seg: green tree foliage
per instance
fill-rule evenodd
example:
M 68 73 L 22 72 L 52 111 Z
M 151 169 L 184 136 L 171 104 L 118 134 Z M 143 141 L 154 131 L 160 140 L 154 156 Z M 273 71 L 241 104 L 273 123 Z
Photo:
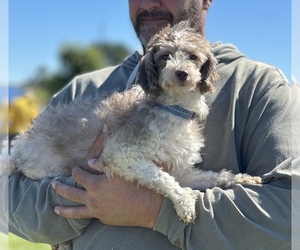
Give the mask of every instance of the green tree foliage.
M 121 63 L 129 54 L 129 50 L 122 45 L 118 45 L 103 43 L 98 44 L 94 44 L 86 46 L 75 44 L 66 44 L 61 47 L 58 57 L 60 65 L 58 72 L 51 73 L 45 68 L 42 67 L 38 69 L 36 75 L 27 83 L 25 85 L 41 89 L 51 96 L 62 88 L 76 76 L 85 73 Z

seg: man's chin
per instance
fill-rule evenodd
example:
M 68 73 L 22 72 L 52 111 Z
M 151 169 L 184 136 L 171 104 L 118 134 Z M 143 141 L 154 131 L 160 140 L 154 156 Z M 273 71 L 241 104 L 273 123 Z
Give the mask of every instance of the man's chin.
M 148 43 L 152 37 L 169 24 L 170 22 L 166 20 L 159 20 L 161 21 L 151 22 L 141 22 L 139 26 L 139 29 L 138 36 L 144 45 Z

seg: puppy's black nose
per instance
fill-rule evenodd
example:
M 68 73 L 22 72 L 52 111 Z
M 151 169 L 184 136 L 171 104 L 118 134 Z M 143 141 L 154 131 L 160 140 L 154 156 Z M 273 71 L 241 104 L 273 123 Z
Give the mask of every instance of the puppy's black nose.
M 177 77 L 181 80 L 183 81 L 187 79 L 188 75 L 188 73 L 186 71 L 178 70 L 175 72 L 176 77 Z

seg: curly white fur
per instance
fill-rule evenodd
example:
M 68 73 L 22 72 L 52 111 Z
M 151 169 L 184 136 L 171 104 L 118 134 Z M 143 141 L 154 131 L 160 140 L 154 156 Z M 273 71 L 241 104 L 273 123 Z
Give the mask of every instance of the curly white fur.
M 116 93 L 102 102 L 88 99 L 77 99 L 69 105 L 60 105 L 56 107 L 50 107 L 35 120 L 30 130 L 19 136 L 13 144 L 13 154 L 11 160 L 12 167 L 29 177 L 36 179 L 63 174 L 70 175 L 72 166 L 81 165 L 94 140 L 102 129 L 103 123 L 107 124 L 110 129 L 110 134 L 105 144 L 105 148 L 101 156 L 95 163 L 109 176 L 118 175 L 129 181 L 136 181 L 171 199 L 178 215 L 185 223 L 192 223 L 196 217 L 195 208 L 196 195 L 191 188 L 203 190 L 216 186 L 226 187 L 237 183 L 244 184 L 260 183 L 260 178 L 246 175 L 236 175 L 224 170 L 219 173 L 209 171 L 205 172 L 194 168 L 194 164 L 201 161 L 200 151 L 204 144 L 204 139 L 202 133 L 203 124 L 208 113 L 208 109 L 203 94 L 209 91 L 213 91 L 213 81 L 217 78 L 216 69 L 216 61 L 210 51 L 209 43 L 201 36 L 188 27 L 186 23 L 181 23 L 173 27 L 168 26 L 152 39 L 147 49 L 147 53 L 142 59 L 139 75 L 139 85 L 123 93 Z M 172 114 L 158 106 L 157 102 L 166 105 L 178 105 L 196 114 L 196 119 L 185 119 Z M 156 166 L 165 163 L 168 167 L 168 173 Z

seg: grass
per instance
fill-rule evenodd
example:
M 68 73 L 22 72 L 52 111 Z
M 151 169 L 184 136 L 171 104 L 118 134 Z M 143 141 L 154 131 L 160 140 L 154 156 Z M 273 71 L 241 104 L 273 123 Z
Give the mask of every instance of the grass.
M 50 245 L 38 243 L 32 243 L 26 240 L 20 238 L 15 235 L 11 234 L 9 234 L 8 239 L 8 249 L 11 250 L 51 250 L 51 249 Z

